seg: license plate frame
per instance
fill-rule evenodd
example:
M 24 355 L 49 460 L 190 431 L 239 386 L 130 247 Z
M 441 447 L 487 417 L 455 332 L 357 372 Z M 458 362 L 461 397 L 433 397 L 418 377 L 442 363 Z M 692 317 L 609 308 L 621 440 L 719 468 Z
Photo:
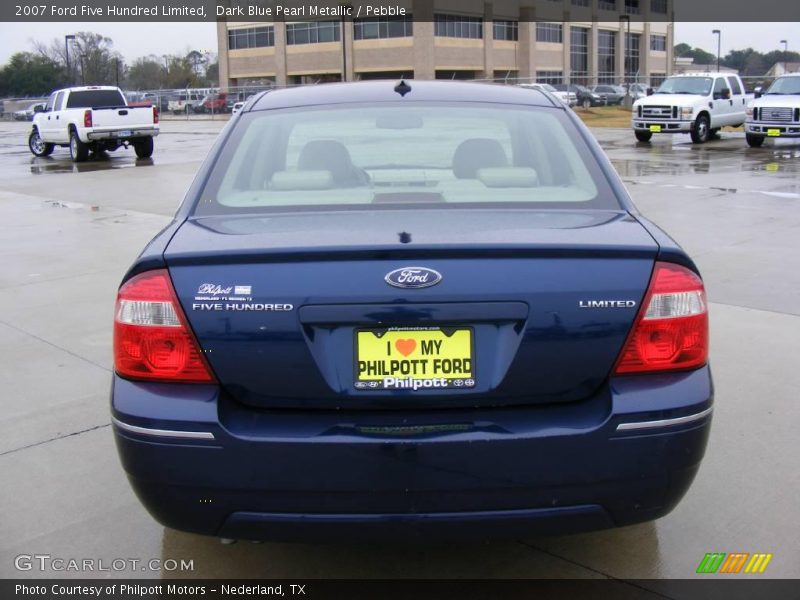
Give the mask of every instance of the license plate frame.
M 472 389 L 477 385 L 475 359 L 475 328 L 468 326 L 427 326 L 423 327 L 412 327 L 356 328 L 353 333 L 353 387 L 358 391 L 384 391 L 405 390 L 419 392 L 445 389 L 456 390 Z
M 767 131 L 767 136 L 770 137 L 780 137 L 781 133 L 780 129 L 774 128 L 768 128 Z
M 652 133 L 661 133 L 662 129 L 662 126 L 660 125 L 651 124 L 649 127 L 649 131 Z
M 117 132 L 117 137 L 124 138 L 131 137 L 133 134 L 132 130 L 122 130 Z

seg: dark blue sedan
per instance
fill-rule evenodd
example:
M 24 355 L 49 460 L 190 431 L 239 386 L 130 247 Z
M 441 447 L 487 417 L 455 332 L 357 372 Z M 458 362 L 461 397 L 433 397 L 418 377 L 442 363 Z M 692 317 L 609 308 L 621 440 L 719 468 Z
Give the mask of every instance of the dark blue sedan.
M 130 269 L 119 290 L 114 323 L 115 372 L 111 400 L 115 436 L 122 463 L 138 497 L 158 522 L 176 529 L 233 539 L 310 540 L 489 538 L 600 529 L 651 520 L 669 513 L 688 489 L 702 460 L 710 428 L 713 392 L 708 362 L 707 301 L 696 265 L 671 238 L 639 214 L 602 150 L 572 111 L 547 93 L 475 83 L 409 81 L 322 85 L 268 92 L 253 98 L 224 129 L 171 224 L 151 241 Z

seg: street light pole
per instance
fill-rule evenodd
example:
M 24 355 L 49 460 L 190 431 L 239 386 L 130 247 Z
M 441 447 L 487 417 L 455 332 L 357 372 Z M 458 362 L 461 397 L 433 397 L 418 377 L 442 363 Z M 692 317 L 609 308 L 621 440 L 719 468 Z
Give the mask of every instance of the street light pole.
M 717 29 L 713 29 L 715 30 L 712 30 L 712 34 L 716 34 L 718 38 L 717 63 L 717 72 L 720 72 L 720 65 L 721 43 L 721 30 Z
M 71 69 L 69 54 L 69 42 L 75 39 L 75 35 L 71 34 L 65 36 L 65 56 L 67 79 L 67 84 L 72 84 Z

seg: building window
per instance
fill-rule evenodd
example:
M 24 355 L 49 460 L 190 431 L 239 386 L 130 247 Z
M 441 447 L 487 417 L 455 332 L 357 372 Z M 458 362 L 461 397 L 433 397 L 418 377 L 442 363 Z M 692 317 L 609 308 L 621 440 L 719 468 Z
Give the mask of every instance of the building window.
M 624 10 L 626 14 L 640 14 L 640 0 L 625 0 Z
M 657 73 L 653 72 L 655 73 L 651 73 L 650 80 L 651 87 L 655 88 L 661 85 L 666 78 L 666 73 Z
M 650 41 L 650 51 L 666 51 L 666 36 L 657 34 L 651 34 Z
M 435 36 L 442 37 L 481 39 L 483 38 L 483 19 L 474 17 L 464 17 L 459 15 L 439 14 L 434 14 Z
M 581 84 L 587 83 L 589 72 L 588 51 L 589 29 L 574 26 L 570 28 L 570 64 L 571 82 Z
M 656 13 L 663 14 L 667 14 L 667 7 L 668 3 L 667 0 L 651 0 L 651 12 Z
M 340 41 L 340 21 L 309 21 L 311 22 L 291 23 L 286 24 L 286 35 L 287 45 L 294 45 L 333 42 Z
M 536 41 L 539 42 L 558 43 L 562 43 L 562 25 L 559 23 L 537 23 L 536 28 Z
M 383 39 L 390 38 L 409 37 L 413 36 L 413 21 L 411 15 L 387 18 L 383 17 L 354 20 L 354 28 L 353 35 L 355 40 Z
M 616 41 L 616 32 L 605 30 L 598 30 L 598 83 L 603 84 L 615 84 Z
M 233 50 L 263 47 L 271 47 L 275 45 L 274 38 L 274 26 L 266 26 L 264 27 L 258 27 L 242 29 L 233 29 L 228 31 L 228 49 Z
M 626 77 L 631 78 L 637 74 L 638 74 L 640 66 L 640 50 L 641 34 L 635 33 L 626 34 L 625 65 L 625 69 Z
M 536 70 L 536 81 L 539 83 L 555 84 L 559 84 L 563 83 L 563 71 L 549 70 Z
M 598 0 L 598 9 L 608 11 L 616 11 L 617 9 L 616 4 L 616 0 Z
M 493 30 L 493 36 L 495 40 L 518 41 L 518 21 L 494 21 Z
M 591 0 L 571 0 L 571 4 L 575 6 L 589 7 L 591 4 Z

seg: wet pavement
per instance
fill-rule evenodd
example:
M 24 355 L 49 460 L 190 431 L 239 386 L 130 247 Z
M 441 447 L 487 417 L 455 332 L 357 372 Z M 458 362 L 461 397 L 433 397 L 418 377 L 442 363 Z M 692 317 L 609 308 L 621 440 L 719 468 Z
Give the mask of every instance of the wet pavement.
M 165 121 L 152 160 L 138 161 L 125 149 L 76 166 L 60 148 L 49 159 L 34 159 L 24 147 L 28 123 L 0 122 L 0 347 L 0 471 L 4 485 L 0 500 L 0 577 L 109 576 L 144 577 L 162 573 L 127 566 L 119 572 L 81 573 L 14 569 L 15 556 L 40 553 L 63 558 L 193 560 L 193 570 L 163 573 L 172 577 L 551 577 L 690 578 L 706 552 L 769 552 L 775 555 L 763 577 L 800 577 L 800 468 L 798 339 L 800 332 L 800 144 L 768 141 L 762 149 L 748 149 L 741 134 L 731 133 L 702 146 L 692 145 L 687 137 L 656 136 L 651 144 L 638 144 L 628 130 L 594 129 L 641 211 L 669 231 L 695 258 L 705 277 L 711 302 L 712 352 L 717 400 L 710 446 L 696 481 L 676 511 L 657 522 L 597 533 L 509 542 L 427 546 L 258 544 L 222 545 L 216 540 L 163 529 L 145 513 L 128 486 L 117 460 L 109 426 L 110 336 L 115 289 L 126 268 L 150 237 L 167 223 L 220 128 L 221 121 Z

